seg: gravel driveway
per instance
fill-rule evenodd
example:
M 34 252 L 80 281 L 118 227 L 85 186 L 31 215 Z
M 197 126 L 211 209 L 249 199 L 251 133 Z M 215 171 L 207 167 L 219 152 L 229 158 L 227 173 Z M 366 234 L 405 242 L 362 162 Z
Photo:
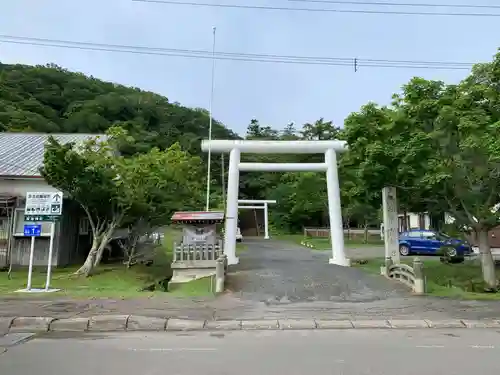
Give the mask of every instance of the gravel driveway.
M 424 296 L 415 296 L 400 283 L 367 273 L 360 269 L 352 267 L 344 267 L 328 264 L 330 252 L 311 250 L 295 244 L 280 241 L 251 239 L 245 241 L 248 249 L 239 254 L 240 264 L 230 267 L 227 282 L 229 293 L 225 296 L 235 301 L 239 301 L 240 306 L 233 306 L 231 311 L 219 312 L 220 317 L 230 316 L 235 314 L 252 317 L 276 316 L 285 317 L 317 317 L 334 319 L 347 318 L 377 319 L 382 317 L 407 319 L 412 318 L 443 319 L 454 318 L 467 319 L 500 318 L 500 301 L 464 301 Z M 370 252 L 374 258 L 382 249 L 361 249 L 348 249 L 348 256 L 354 258 L 356 254 Z
M 408 292 L 403 286 L 376 276 L 370 275 L 359 269 L 328 264 L 331 253 L 327 251 L 312 251 L 300 246 L 286 242 L 276 241 L 246 240 L 247 250 L 240 254 L 240 264 L 232 267 L 228 279 L 228 289 L 239 294 L 241 298 L 265 302 L 270 304 L 284 302 L 317 301 L 341 301 L 362 302 L 379 300 L 391 297 L 397 297 L 409 296 Z M 360 248 L 359 252 L 368 250 Z

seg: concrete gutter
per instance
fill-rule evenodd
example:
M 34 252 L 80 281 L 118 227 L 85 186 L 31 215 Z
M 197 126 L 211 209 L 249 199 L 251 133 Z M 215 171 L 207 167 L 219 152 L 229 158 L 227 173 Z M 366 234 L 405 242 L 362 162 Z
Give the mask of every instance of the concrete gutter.
M 445 320 L 429 320 L 425 319 L 407 320 L 321 320 L 309 319 L 227 320 L 223 321 L 209 320 L 194 320 L 170 318 L 163 318 L 129 315 L 100 315 L 87 318 L 78 317 L 58 319 L 50 317 L 0 317 L 0 333 L 33 333 L 56 332 L 88 332 L 161 331 L 230 331 L 253 330 L 314 330 L 337 329 L 407 329 L 490 328 L 500 329 L 500 319 L 484 320 L 463 320 L 459 319 Z

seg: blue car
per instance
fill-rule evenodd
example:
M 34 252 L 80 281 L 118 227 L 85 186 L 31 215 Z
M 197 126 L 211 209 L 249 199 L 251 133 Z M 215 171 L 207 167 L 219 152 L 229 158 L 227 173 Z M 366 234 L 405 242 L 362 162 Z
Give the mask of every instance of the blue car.
M 451 237 L 445 234 L 431 230 L 409 230 L 400 234 L 399 239 L 399 251 L 402 256 L 407 256 L 412 254 L 431 255 L 438 255 L 438 251 L 442 246 L 451 245 L 455 248 L 447 252 L 451 256 L 464 256 L 470 254 L 472 251 L 470 244 L 465 241 Z

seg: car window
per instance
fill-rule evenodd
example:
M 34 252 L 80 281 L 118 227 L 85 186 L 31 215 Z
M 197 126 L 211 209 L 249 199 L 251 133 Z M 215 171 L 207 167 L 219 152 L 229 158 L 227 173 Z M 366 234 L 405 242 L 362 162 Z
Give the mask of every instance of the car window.
M 425 231 L 427 232 L 422 232 L 422 237 L 427 238 L 435 238 L 436 236 L 437 235 L 433 232 L 431 232 Z
M 449 240 L 451 237 L 443 233 L 437 233 L 436 236 L 437 234 L 437 239 L 439 239 L 441 241 Z
M 420 238 L 421 236 L 421 232 L 415 231 L 413 232 L 409 232 L 409 237 L 416 238 Z

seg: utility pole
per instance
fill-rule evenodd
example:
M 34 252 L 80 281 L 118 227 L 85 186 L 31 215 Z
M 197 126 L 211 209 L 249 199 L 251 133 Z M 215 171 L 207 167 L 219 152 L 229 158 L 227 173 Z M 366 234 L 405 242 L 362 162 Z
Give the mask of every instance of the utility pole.
M 212 62 L 211 85 L 211 89 L 209 105 L 209 132 L 208 139 L 209 143 L 208 152 L 208 158 L 207 181 L 206 204 L 206 211 L 209 211 L 210 207 L 210 195 L 211 173 L 211 144 L 210 144 L 212 137 L 212 124 L 213 126 L 212 112 L 214 92 L 215 74 L 215 69 L 216 61 L 215 56 L 216 34 L 216 28 L 215 25 L 212 29 L 213 34 L 212 55 Z
M 225 213 L 226 203 L 226 194 L 225 189 L 226 191 L 225 180 L 225 167 L 224 162 L 225 164 L 224 155 L 222 152 L 221 157 L 221 174 L 222 186 L 222 190 L 223 208 Z

